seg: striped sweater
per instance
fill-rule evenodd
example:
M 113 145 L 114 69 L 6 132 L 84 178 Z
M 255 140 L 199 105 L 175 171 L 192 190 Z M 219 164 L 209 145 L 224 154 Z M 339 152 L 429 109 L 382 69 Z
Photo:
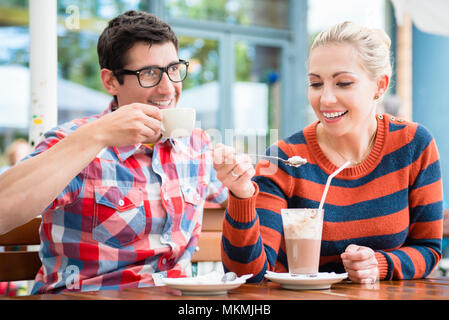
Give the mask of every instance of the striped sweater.
M 377 134 L 372 151 L 360 165 L 345 169 L 333 179 L 326 198 L 320 262 L 320 272 L 345 272 L 340 255 L 350 243 L 373 248 L 378 264 L 380 280 L 423 278 L 433 270 L 441 257 L 442 223 L 443 212 L 442 203 L 442 184 L 438 150 L 430 133 L 421 125 L 396 119 L 386 114 L 377 116 Z M 223 224 L 222 249 L 222 259 L 225 270 L 243 274 L 255 274 L 250 281 L 257 282 L 262 281 L 266 270 L 286 273 L 288 269 L 280 208 L 318 208 L 328 176 L 337 169 L 322 152 L 317 141 L 315 122 L 300 132 L 280 141 L 268 149 L 267 153 L 276 154 L 285 159 L 297 154 L 307 159 L 309 164 L 296 168 L 263 160 L 258 163 L 253 181 L 257 191 L 251 199 L 237 199 L 231 193 Z

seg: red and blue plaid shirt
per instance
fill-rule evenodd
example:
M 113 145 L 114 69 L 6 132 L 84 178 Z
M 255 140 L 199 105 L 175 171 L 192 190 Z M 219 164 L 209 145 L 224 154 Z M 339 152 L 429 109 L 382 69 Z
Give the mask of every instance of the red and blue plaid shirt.
M 41 242 L 39 254 L 43 264 L 36 277 L 32 293 L 59 292 L 63 290 L 77 290 L 86 291 L 151 286 L 157 284 L 158 277 L 181 277 L 190 275 L 190 261 L 200 236 L 203 208 L 205 201 L 220 203 L 227 199 L 227 190 L 216 177 L 213 167 L 210 140 L 204 131 L 195 128 L 191 137 L 159 141 L 153 148 L 142 145 L 123 147 L 110 147 L 103 149 L 89 165 L 78 174 L 43 213 L 40 231 Z M 112 104 L 103 114 L 75 120 L 60 126 L 46 133 L 44 139 L 36 148 L 32 157 L 48 149 L 82 125 L 95 120 L 111 111 Z

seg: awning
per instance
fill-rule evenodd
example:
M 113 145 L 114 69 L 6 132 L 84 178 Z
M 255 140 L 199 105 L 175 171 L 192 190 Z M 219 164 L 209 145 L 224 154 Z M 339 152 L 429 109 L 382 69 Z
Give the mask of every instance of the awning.
M 445 0 L 391 0 L 395 10 L 395 15 L 397 23 L 401 26 L 404 15 L 408 15 L 411 19 L 414 25 L 419 29 L 424 32 L 436 34 L 444 36 L 449 36 L 449 1 Z

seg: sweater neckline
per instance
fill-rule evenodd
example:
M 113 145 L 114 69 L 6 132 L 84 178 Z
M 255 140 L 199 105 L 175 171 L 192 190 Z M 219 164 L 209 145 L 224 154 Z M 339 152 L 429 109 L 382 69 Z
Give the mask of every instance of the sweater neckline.
M 346 168 L 338 174 L 339 177 L 344 178 L 353 178 L 365 175 L 373 170 L 380 162 L 386 134 L 386 130 L 385 130 L 387 118 L 383 115 L 376 115 L 377 125 L 377 134 L 371 151 L 361 164 L 353 167 Z M 318 143 L 316 131 L 319 121 L 317 121 L 304 129 L 304 135 L 311 152 L 309 157 L 313 157 L 315 161 L 327 174 L 331 174 L 339 168 L 333 164 L 322 151 Z

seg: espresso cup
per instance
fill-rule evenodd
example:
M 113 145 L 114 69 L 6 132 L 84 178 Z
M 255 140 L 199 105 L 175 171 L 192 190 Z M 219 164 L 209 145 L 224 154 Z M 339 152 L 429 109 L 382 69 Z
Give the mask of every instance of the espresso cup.
M 281 209 L 282 220 L 286 247 L 289 273 L 293 274 L 317 274 L 319 269 L 321 243 L 324 209 L 293 208 Z
M 191 108 L 171 108 L 160 110 L 162 118 L 161 126 L 162 136 L 169 138 L 176 138 L 187 137 L 191 135 L 195 125 L 196 115 L 195 109 Z

